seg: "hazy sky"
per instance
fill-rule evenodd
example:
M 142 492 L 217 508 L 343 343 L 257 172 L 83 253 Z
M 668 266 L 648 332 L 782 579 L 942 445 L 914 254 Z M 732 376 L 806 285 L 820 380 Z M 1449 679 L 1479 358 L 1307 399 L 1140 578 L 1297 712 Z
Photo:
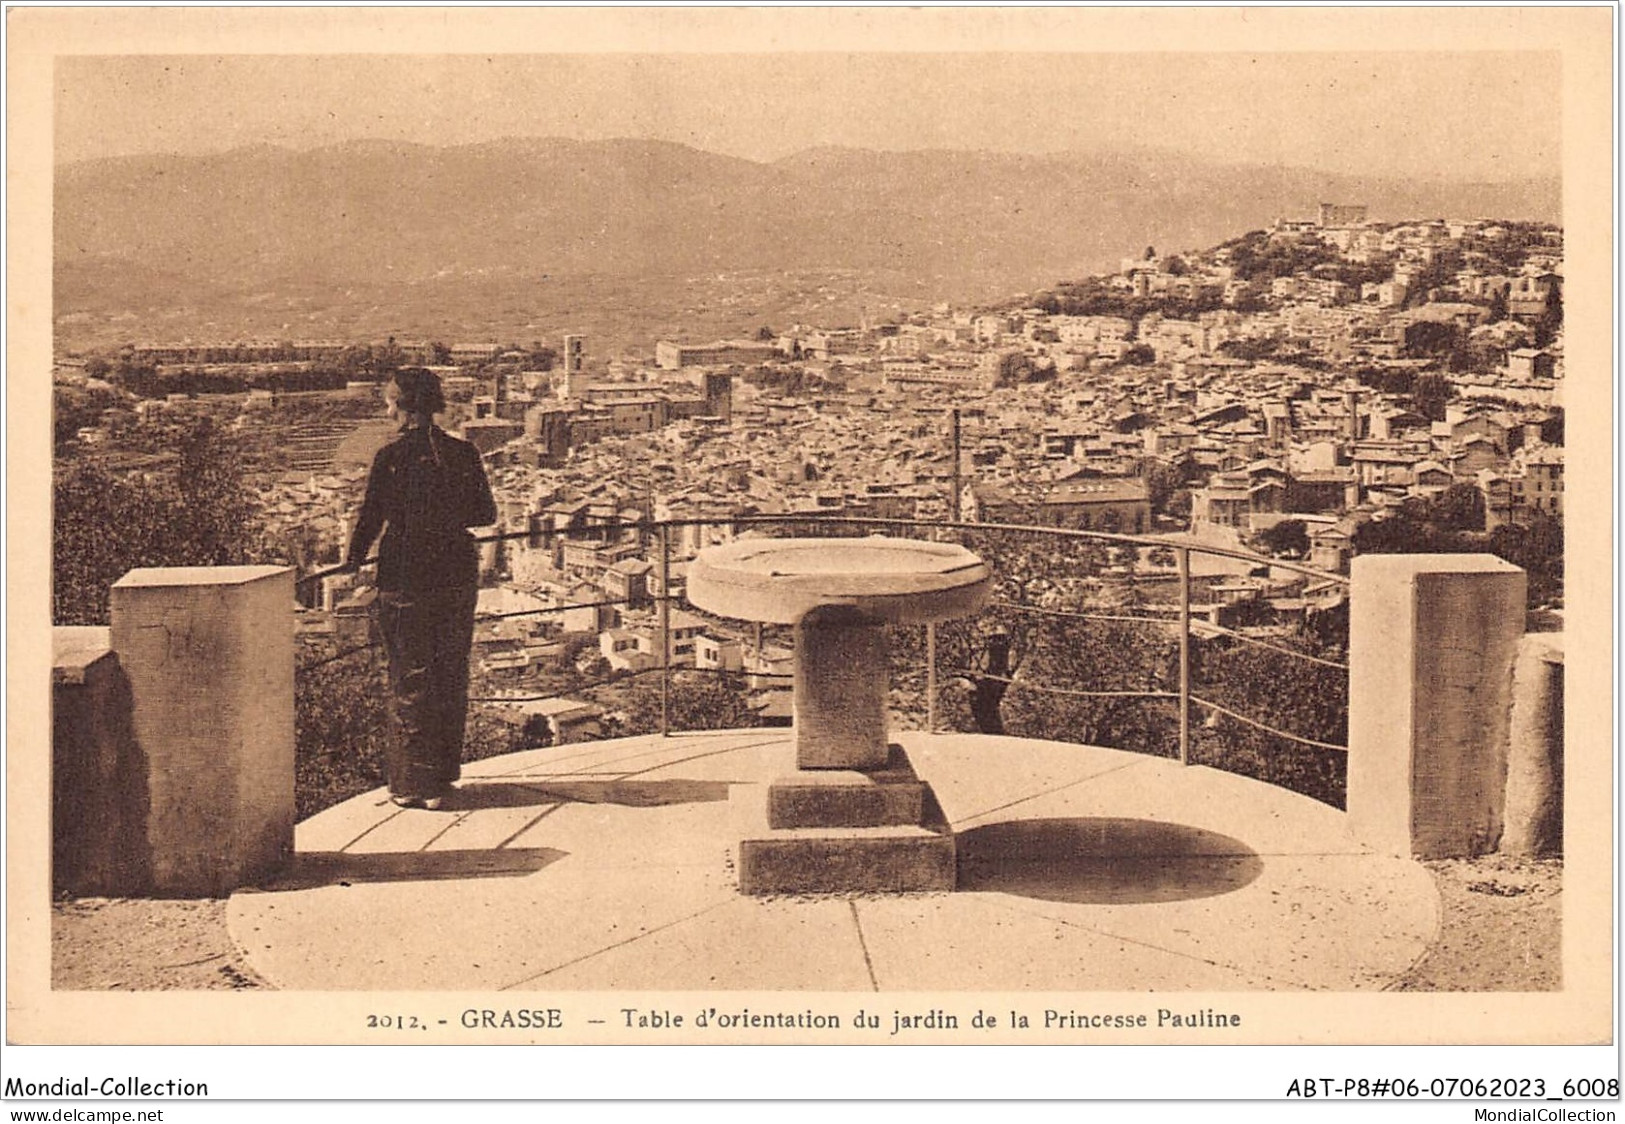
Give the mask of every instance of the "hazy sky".
M 1560 172 L 1560 67 L 1556 53 L 1390 53 L 1372 54 L 978 54 L 354 55 L 58 57 L 56 74 L 56 159 L 62 161 L 147 152 L 205 152 L 258 143 L 304 147 L 363 137 L 450 145 L 508 136 L 651 137 L 762 161 L 825 143 L 881 149 L 954 148 L 1034 152 L 1135 146 L 1168 149 L 1225 160 L 1290 164 L 1366 174 L 1498 179 Z

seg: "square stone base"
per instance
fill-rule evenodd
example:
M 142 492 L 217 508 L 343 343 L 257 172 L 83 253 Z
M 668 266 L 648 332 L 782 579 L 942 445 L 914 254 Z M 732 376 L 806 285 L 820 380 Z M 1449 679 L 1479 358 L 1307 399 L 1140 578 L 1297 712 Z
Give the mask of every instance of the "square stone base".
M 772 783 L 764 806 L 760 789 L 735 790 L 741 836 L 738 871 L 740 891 L 747 894 L 953 891 L 957 879 L 955 838 L 928 784 L 918 779 L 900 748 L 893 747 L 886 767 L 873 771 L 802 771 Z
M 921 824 L 924 817 L 924 799 L 927 786 L 918 779 L 900 746 L 892 745 L 886 766 L 871 770 L 802 770 L 774 781 L 768 788 L 768 826 L 773 829 L 900 826 Z
M 754 895 L 780 893 L 903 892 L 953 891 L 956 881 L 956 855 L 953 836 L 921 827 L 897 827 L 844 829 L 800 829 L 770 838 L 743 840 L 740 846 L 740 892 Z

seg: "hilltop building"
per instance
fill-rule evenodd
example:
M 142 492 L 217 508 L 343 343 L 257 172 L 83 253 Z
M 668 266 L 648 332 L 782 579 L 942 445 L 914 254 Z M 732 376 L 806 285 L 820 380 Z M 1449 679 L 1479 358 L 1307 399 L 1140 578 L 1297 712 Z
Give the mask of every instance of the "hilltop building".
M 722 341 L 707 345 L 684 344 L 662 339 L 656 343 L 656 362 L 659 367 L 666 370 L 676 370 L 693 366 L 723 366 L 735 364 L 752 364 L 766 362 L 780 357 L 781 353 L 775 343 L 742 340 Z

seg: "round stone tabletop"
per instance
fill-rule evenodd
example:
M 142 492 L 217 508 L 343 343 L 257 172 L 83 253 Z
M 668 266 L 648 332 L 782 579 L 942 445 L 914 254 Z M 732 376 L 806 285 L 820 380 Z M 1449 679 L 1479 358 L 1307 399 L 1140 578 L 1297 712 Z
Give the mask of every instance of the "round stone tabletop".
M 816 608 L 842 605 L 872 618 L 900 624 L 918 624 L 967 615 L 985 606 L 990 592 L 990 570 L 980 558 L 959 545 L 878 536 L 867 538 L 743 539 L 701 551 L 690 566 L 687 584 L 688 599 L 698 607 L 730 618 L 792 625 Z

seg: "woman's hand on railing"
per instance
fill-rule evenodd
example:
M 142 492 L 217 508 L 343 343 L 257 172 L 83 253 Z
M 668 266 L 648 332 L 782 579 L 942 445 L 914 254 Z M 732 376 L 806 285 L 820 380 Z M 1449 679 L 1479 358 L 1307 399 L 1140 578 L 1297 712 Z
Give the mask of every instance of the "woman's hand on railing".
M 300 582 L 312 582 L 343 574 L 356 572 L 358 568 L 345 564 L 340 565 L 312 572 L 299 579 Z
M 298 579 L 296 584 L 303 584 L 345 574 L 357 574 L 364 568 L 376 562 L 376 555 L 358 563 L 347 559 L 339 564 L 323 569 L 317 570 Z

